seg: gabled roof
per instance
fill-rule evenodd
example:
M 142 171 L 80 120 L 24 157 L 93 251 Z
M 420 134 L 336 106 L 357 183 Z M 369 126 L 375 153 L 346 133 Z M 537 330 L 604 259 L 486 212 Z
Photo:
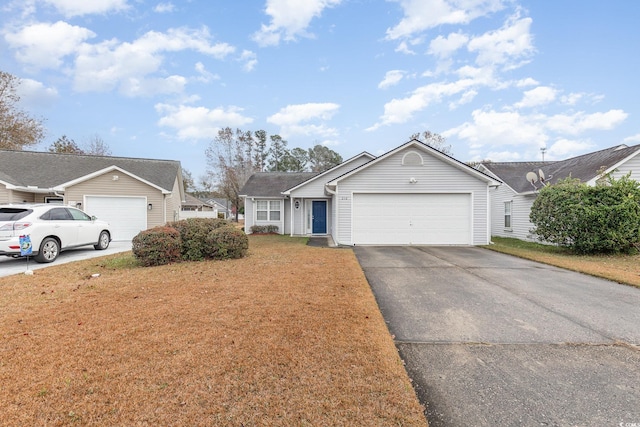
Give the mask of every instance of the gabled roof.
M 258 172 L 251 176 L 240 191 L 240 196 L 251 197 L 264 197 L 283 198 L 282 193 L 289 189 L 294 187 L 305 181 L 319 174 L 315 172 Z
M 342 167 L 349 164 L 362 157 L 366 157 L 370 160 L 375 159 L 375 156 L 365 151 L 329 169 L 324 171 L 317 174 L 311 178 L 306 180 L 291 188 L 288 189 L 283 193 L 288 195 L 292 191 L 297 189 L 317 179 L 320 179 L 336 169 Z
M 191 195 L 187 193 L 185 193 L 185 199 L 182 203 L 182 206 L 195 206 L 200 207 L 204 206 L 213 207 L 212 205 Z
M 380 156 L 375 159 L 352 170 L 336 178 L 326 185 L 335 186 L 337 182 L 350 176 L 364 169 L 372 166 L 392 155 L 407 148 L 412 147 L 420 149 L 429 152 L 438 158 L 458 169 L 479 179 L 487 182 L 491 185 L 500 185 L 501 181 L 454 158 L 416 139 L 412 139 L 406 143 Z
M 22 151 L 0 150 L 0 180 L 16 187 L 54 188 L 63 185 L 80 181 L 98 171 L 105 170 L 115 167 L 125 171 L 130 175 L 136 177 L 168 192 L 172 191 L 176 178 L 181 179 L 180 161 L 101 156 Z
M 543 173 L 546 183 L 553 183 L 570 176 L 586 183 L 595 181 L 601 175 L 612 172 L 624 162 L 640 153 L 640 145 L 629 147 L 625 145 L 620 145 L 560 161 L 552 162 L 525 162 L 487 163 L 482 165 L 502 180 L 517 193 L 525 193 L 534 191 L 541 186 L 538 181 L 535 188 L 526 178 L 527 172 L 534 172 L 539 177 L 539 170 Z

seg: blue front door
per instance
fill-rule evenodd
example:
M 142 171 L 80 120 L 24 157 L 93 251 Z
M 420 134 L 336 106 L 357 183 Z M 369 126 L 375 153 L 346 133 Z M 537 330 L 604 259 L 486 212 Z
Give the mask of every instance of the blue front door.
M 327 201 L 312 201 L 312 234 L 326 234 L 327 230 L 326 218 L 327 216 Z

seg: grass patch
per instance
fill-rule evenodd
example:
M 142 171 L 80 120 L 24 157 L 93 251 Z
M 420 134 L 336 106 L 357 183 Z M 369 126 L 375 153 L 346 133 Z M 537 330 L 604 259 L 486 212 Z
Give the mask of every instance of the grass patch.
M 494 236 L 492 239 L 493 245 L 484 246 L 488 249 L 552 265 L 633 286 L 640 287 L 640 254 L 624 255 L 578 255 L 566 248 L 550 245 L 545 245 L 534 242 L 530 242 L 512 238 L 505 238 Z
M 134 266 L 128 253 L 45 268 L 30 276 L 19 275 L 0 278 L 0 425 L 182 425 L 257 426 L 286 425 L 427 426 L 425 417 L 363 273 L 352 251 L 309 247 L 304 239 L 275 236 L 251 236 L 249 256 L 238 260 L 190 262 L 147 268 Z

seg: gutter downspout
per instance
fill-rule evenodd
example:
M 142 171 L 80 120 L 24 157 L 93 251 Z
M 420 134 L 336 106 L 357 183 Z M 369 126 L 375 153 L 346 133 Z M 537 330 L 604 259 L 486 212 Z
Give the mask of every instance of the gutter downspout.
M 290 197 L 290 224 L 290 237 L 293 237 L 294 233 L 294 207 L 293 209 L 294 204 L 293 197 Z

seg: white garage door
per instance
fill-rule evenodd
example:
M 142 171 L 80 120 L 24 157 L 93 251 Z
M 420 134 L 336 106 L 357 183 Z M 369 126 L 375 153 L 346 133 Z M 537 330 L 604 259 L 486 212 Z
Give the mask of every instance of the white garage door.
M 125 197 L 103 196 L 86 196 L 85 202 L 86 206 L 86 212 L 108 222 L 110 226 L 112 234 L 112 240 L 130 240 L 141 231 L 147 229 L 147 215 L 146 198 L 142 197 Z
M 471 244 L 471 194 L 353 194 L 353 244 L 398 245 L 464 245 Z

